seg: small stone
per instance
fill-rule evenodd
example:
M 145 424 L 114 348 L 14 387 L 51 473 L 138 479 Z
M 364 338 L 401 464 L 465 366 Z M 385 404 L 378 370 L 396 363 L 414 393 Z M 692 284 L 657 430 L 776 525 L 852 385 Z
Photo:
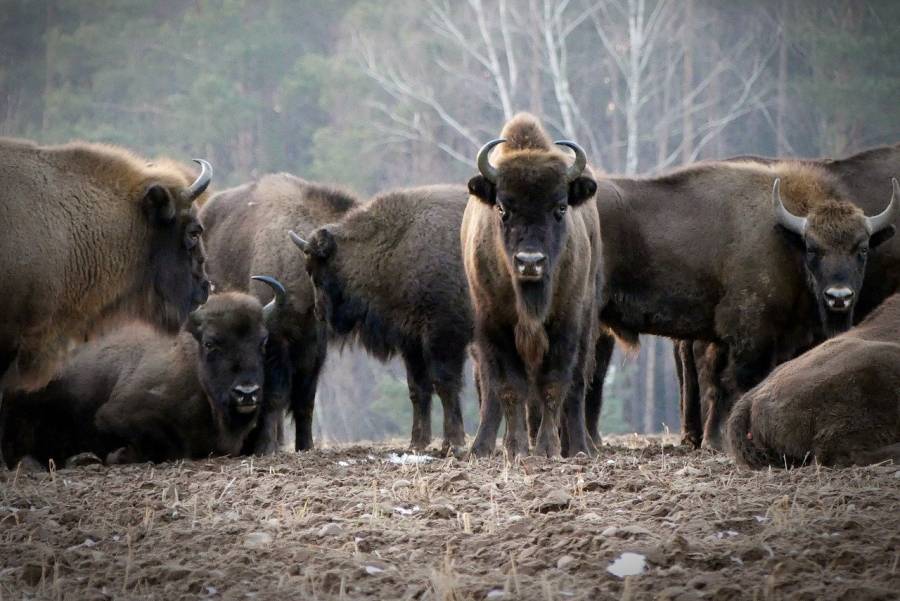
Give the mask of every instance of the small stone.
M 266 532 L 253 532 L 248 534 L 247 534 L 244 540 L 244 546 L 248 548 L 261 548 L 267 546 L 272 543 L 273 539 L 272 535 Z
M 576 560 L 573 556 L 569 555 L 564 555 L 558 559 L 557 564 L 557 568 L 561 570 L 565 569 L 574 563 Z
M 601 520 L 600 516 L 596 513 L 592 512 L 588 512 L 577 517 L 577 519 L 582 521 L 595 522 Z
M 571 502 L 571 496 L 566 491 L 557 489 L 550 492 L 542 499 L 536 501 L 537 510 L 542 513 L 554 512 L 564 510 L 568 508 Z
M 601 536 L 606 537 L 613 537 L 618 533 L 619 529 L 614 526 L 609 526 L 600 533 Z
M 69 457 L 65 462 L 64 467 L 68 469 L 79 467 L 85 467 L 85 466 L 102 464 L 102 460 L 94 453 L 86 452 Z
M 325 525 L 319 530 L 318 534 L 320 537 L 333 536 L 338 536 L 343 535 L 344 531 L 339 524 L 335 523 L 330 523 Z

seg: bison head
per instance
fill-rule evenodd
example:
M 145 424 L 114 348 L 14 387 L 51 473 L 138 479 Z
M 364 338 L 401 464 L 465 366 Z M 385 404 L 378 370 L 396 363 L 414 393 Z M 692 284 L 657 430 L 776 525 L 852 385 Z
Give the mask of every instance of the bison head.
M 152 280 L 148 289 L 152 291 L 150 296 L 151 312 L 158 324 L 169 330 L 176 330 L 192 310 L 207 301 L 209 293 L 209 283 L 204 265 L 206 257 L 201 237 L 202 230 L 193 201 L 205 191 L 211 181 L 212 168 L 206 161 L 195 159 L 201 166 L 201 172 L 194 182 L 184 189 L 175 190 L 161 183 L 151 182 L 146 188 L 143 199 L 144 212 L 150 222 L 151 250 L 146 275 Z
M 851 203 L 830 201 L 816 205 L 806 217 L 795 216 L 785 208 L 780 195 L 780 180 L 776 179 L 773 188 L 772 199 L 777 224 L 802 244 L 805 254 L 804 268 L 808 285 L 816 300 L 826 334 L 832 336 L 852 327 L 853 311 L 863 283 L 869 251 L 891 238 L 895 232 L 894 222 L 900 209 L 900 187 L 896 179 L 892 179 L 893 193 L 889 206 L 881 213 L 872 217 L 865 216 L 861 210 Z
M 273 325 L 280 307 L 284 305 L 286 294 L 280 283 L 270 277 L 252 276 L 268 284 L 275 290 L 275 299 L 263 308 L 254 297 L 240 293 L 228 293 L 211 296 L 208 302 L 190 314 L 187 327 L 198 343 L 199 362 L 198 375 L 202 387 L 215 413 L 232 420 L 256 416 L 262 397 L 265 380 L 267 342 L 269 327 Z
M 496 167 L 489 160 L 490 151 L 506 139 L 496 139 L 483 146 L 478 155 L 477 162 L 480 173 L 468 182 L 469 193 L 482 202 L 495 208 L 499 234 L 502 240 L 506 264 L 512 278 L 527 299 L 532 291 L 536 297 L 542 296 L 542 291 L 547 291 L 571 225 L 571 218 L 567 213 L 569 208 L 578 206 L 594 195 L 597 185 L 593 177 L 584 174 L 586 154 L 575 142 L 558 141 L 554 144 L 572 149 L 575 154 L 574 163 L 567 168 L 563 154 L 539 149 L 518 149 L 504 155 Z
M 341 335 L 346 335 L 352 330 L 356 322 L 355 317 L 348 314 L 344 287 L 336 273 L 334 262 L 337 246 L 334 236 L 328 227 L 319 227 L 311 233 L 308 241 L 293 231 L 288 232 L 292 241 L 305 254 L 306 269 L 312 281 L 315 291 L 315 310 L 317 318 L 331 325 L 335 332 Z

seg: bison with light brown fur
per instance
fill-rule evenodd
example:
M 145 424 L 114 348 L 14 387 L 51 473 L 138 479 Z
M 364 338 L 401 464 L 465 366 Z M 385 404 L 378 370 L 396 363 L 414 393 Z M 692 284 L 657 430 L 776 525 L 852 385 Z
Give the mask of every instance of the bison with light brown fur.
M 767 466 L 794 466 L 813 461 L 825 465 L 867 464 L 891 459 L 900 464 L 900 295 L 894 295 L 856 327 L 781 365 L 756 387 L 739 399 L 732 411 L 727 424 L 727 448 L 739 464 L 757 468 Z
M 597 333 L 598 266 L 600 258 L 600 231 L 594 199 L 597 183 L 586 168 L 585 152 L 572 142 L 557 143 L 575 150 L 575 164 L 568 165 L 564 154 L 556 149 L 535 117 L 521 113 L 506 123 L 500 138 L 485 145 L 478 155 L 479 174 L 469 181 L 470 196 L 461 227 L 463 259 L 475 316 L 475 340 L 482 391 L 482 419 L 472 450 L 477 456 L 491 453 L 497 433 L 500 406 L 507 421 L 505 446 L 510 456 L 528 454 L 529 443 L 526 425 L 526 405 L 534 416 L 541 416 L 533 452 L 538 455 L 559 456 L 562 449 L 558 432 L 563 411 L 570 454 L 592 451 L 585 427 L 583 396 Z M 493 165 L 488 155 L 493 147 L 499 147 L 499 156 Z
M 278 332 L 273 335 L 272 343 L 282 345 L 293 366 L 289 398 L 266 398 L 262 410 L 260 430 L 253 434 L 252 452 L 269 454 L 278 448 L 282 435 L 282 416 L 286 408 L 292 412 L 296 427 L 295 450 L 305 450 L 313 448 L 312 425 L 316 386 L 326 355 L 328 334 L 326 325 L 316 318 L 315 292 L 306 270 L 305 259 L 287 236 L 288 230 L 310 231 L 324 224 L 335 222 L 360 203 L 355 197 L 346 192 L 282 173 L 267 175 L 257 181 L 220 192 L 207 202 L 200 215 L 205 227 L 204 237 L 210 257 L 209 267 L 210 279 L 217 290 L 233 290 L 249 292 L 265 303 L 273 296 L 268 288 L 252 282 L 251 273 L 268 273 L 280 280 L 289 292 Z
M 137 318 L 174 331 L 193 308 L 206 300 L 208 292 L 200 225 L 193 204 L 203 194 L 211 179 L 211 167 L 201 160 L 201 174 L 194 180 L 167 160 L 152 164 L 123 149 L 106 145 L 79 143 L 44 147 L 22 140 L 0 139 L 0 354 L 0 390 L 41 387 L 45 383 L 73 342 L 81 341 L 116 318 Z

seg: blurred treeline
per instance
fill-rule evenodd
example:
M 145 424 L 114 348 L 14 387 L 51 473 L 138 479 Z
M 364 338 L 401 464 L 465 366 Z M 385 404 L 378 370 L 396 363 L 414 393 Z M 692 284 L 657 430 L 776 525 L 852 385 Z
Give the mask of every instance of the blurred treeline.
M 0 0 L 0 133 L 54 143 L 76 138 L 119 143 L 147 155 L 204 156 L 215 164 L 217 187 L 237 184 L 267 172 L 285 170 L 309 179 L 340 183 L 364 195 L 393 186 L 450 181 L 463 182 L 472 174 L 477 146 L 496 135 L 504 120 L 520 109 L 540 113 L 554 136 L 577 139 L 602 171 L 631 174 L 652 173 L 692 161 L 740 154 L 838 156 L 900 139 L 900 3 L 889 0 L 800 0 L 794 1 L 662 0 L 158 0 Z M 348 351 L 333 355 L 321 392 L 317 424 L 323 437 L 341 440 L 408 434 L 409 414 L 403 369 L 394 364 L 386 369 Z M 669 342 L 647 337 L 637 356 L 616 356 L 608 381 L 604 431 L 643 431 L 677 427 L 677 388 Z M 478 423 L 470 386 L 466 401 L 467 425 Z

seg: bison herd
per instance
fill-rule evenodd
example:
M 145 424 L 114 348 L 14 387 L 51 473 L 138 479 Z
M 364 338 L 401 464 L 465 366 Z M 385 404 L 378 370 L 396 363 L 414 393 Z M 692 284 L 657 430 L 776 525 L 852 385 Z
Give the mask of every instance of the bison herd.
M 702 162 L 651 178 L 606 177 L 591 167 L 584 151 L 574 141 L 552 141 L 536 117 L 523 113 L 512 118 L 476 155 L 477 173 L 469 182 L 393 190 L 365 200 L 339 189 L 279 173 L 211 195 L 211 165 L 198 159 L 198 170 L 165 158 L 150 161 L 117 147 L 83 143 L 44 147 L 22 140 L 0 139 L 0 463 L 12 467 L 25 458 L 59 465 L 86 452 L 109 464 L 273 452 L 283 446 L 285 413 L 293 415 L 296 451 L 313 448 L 312 422 L 317 384 L 330 344 L 357 344 L 382 361 L 398 355 L 405 365 L 413 414 L 411 448 L 422 450 L 431 444 L 431 399 L 436 393 L 443 406 L 442 454 L 490 456 L 503 423 L 507 456 L 597 454 L 603 381 L 615 341 L 633 348 L 642 333 L 673 338 L 681 387 L 683 443 L 726 450 L 742 465 L 861 464 L 900 458 L 900 239 L 894 237 L 900 208 L 900 144 L 837 160 L 739 158 Z M 465 362 L 472 356 L 480 406 L 480 425 L 467 449 L 460 402 Z

